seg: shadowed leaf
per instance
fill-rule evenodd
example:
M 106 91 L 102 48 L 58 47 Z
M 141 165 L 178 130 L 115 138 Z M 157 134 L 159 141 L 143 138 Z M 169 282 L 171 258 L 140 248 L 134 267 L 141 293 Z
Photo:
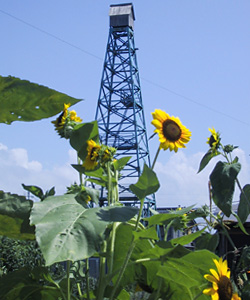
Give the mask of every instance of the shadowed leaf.
M 250 184 L 248 184 L 243 187 L 243 190 L 240 195 L 240 202 L 238 208 L 238 213 L 237 213 L 242 223 L 245 223 L 250 212 Z
M 232 202 L 234 191 L 235 184 L 235 180 L 241 168 L 240 163 L 234 163 L 230 164 L 223 162 L 219 161 L 216 165 L 211 174 L 210 178 L 212 189 L 213 200 L 215 204 L 219 207 L 226 216 L 229 217 L 231 213 L 232 209 Z
M 6 236 L 11 238 L 32 240 L 35 239 L 34 230 L 34 226 L 29 226 L 29 219 L 31 210 L 33 203 L 31 200 L 27 200 L 24 196 L 20 196 L 15 194 L 5 193 L 2 191 L 0 191 L 0 235 Z

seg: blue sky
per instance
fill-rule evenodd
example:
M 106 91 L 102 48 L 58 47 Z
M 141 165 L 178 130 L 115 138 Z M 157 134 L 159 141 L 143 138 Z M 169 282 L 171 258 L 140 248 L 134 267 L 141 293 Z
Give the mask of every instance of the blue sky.
M 206 142 L 209 133 L 208 128 L 214 126 L 221 134 L 223 143 L 240 146 L 236 153 L 242 162 L 242 171 L 240 178 L 243 185 L 249 182 L 250 150 L 250 123 L 249 119 L 250 77 L 250 21 L 249 16 L 250 2 L 246 0 L 161 1 L 133 0 L 135 15 L 135 44 L 138 49 L 137 54 L 148 136 L 153 132 L 151 112 L 158 108 L 180 118 L 183 124 L 192 131 L 192 138 L 186 148 L 175 153 L 161 152 L 155 168 L 162 186 L 156 196 L 158 206 L 167 206 L 201 204 L 208 203 L 207 183 L 209 174 L 216 162 L 211 162 L 205 171 L 197 175 L 200 159 L 208 149 Z M 11 0 L 13 1 L 0 1 L 1 50 L 0 64 L 2 77 L 10 75 L 35 82 L 84 100 L 74 108 L 85 122 L 94 120 L 109 29 L 109 6 L 123 1 L 90 0 L 80 1 L 55 0 L 51 1 Z M 76 158 L 67 141 L 60 139 L 56 134 L 51 123 L 52 118 L 36 122 L 28 123 L 15 122 L 11 125 L 0 124 L 0 161 L 1 165 L 0 188 L 6 191 L 22 193 L 21 183 L 38 185 L 45 189 L 55 185 L 58 193 L 63 193 L 65 185 L 69 185 L 78 178 L 70 163 L 75 163 Z M 149 142 L 151 159 L 153 159 L 159 142 L 156 137 Z

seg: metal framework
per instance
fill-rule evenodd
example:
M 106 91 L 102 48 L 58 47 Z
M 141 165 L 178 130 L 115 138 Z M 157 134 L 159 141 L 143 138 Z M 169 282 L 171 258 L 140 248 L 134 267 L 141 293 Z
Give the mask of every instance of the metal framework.
M 114 27 L 110 26 L 109 36 L 107 45 L 105 58 L 96 114 L 96 119 L 98 123 L 100 139 L 101 143 L 117 148 L 116 159 L 126 156 L 131 156 L 131 159 L 123 170 L 119 182 L 119 199 L 126 205 L 136 205 L 140 202 L 129 189 L 130 183 L 136 183 L 143 170 L 144 162 L 150 167 L 150 162 L 149 151 L 140 84 L 139 76 L 134 39 L 134 32 L 131 26 Z M 155 208 L 155 196 L 153 194 L 145 200 L 144 215 L 148 215 L 150 206 Z M 101 192 L 101 199 L 105 202 L 106 197 L 103 190 Z

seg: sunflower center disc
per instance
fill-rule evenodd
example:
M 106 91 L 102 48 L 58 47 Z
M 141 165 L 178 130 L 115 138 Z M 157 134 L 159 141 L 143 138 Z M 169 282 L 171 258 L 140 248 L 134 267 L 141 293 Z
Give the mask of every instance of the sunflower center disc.
M 163 122 L 163 134 L 165 138 L 172 142 L 178 141 L 181 136 L 181 130 L 178 124 L 172 120 L 167 120 Z
M 222 300 L 231 300 L 233 292 L 232 289 L 232 285 L 230 279 L 226 276 L 221 276 L 221 277 L 218 283 L 218 289 L 219 299 Z

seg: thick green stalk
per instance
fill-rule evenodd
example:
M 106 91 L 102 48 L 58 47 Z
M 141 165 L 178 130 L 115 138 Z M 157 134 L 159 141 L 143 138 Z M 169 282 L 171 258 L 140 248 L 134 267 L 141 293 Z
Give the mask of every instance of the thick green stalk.
M 71 299 L 71 295 L 70 280 L 70 260 L 67 260 L 66 270 L 67 274 L 67 300 L 70 300 Z
M 102 256 L 100 258 L 100 270 L 98 282 L 98 287 L 96 300 L 103 300 L 104 296 L 103 296 L 106 286 L 106 281 L 105 277 L 106 277 L 105 271 L 106 261 L 106 257 Z M 107 243 L 108 242 L 104 241 L 103 246 L 103 253 L 106 253 L 107 251 Z
M 107 165 L 107 175 L 108 181 L 107 185 L 108 195 L 108 206 L 110 206 L 112 202 L 112 183 L 111 168 L 110 162 L 108 160 Z
M 87 257 L 86 262 L 86 269 L 85 273 L 86 283 L 86 287 L 87 299 L 90 300 L 89 285 L 89 274 L 88 276 L 89 272 L 89 260 Z
M 110 253 L 110 258 L 109 269 L 109 273 L 110 275 L 113 271 L 114 258 L 115 244 L 116 231 L 117 227 L 119 224 L 118 222 L 114 222 L 113 225 L 111 236 L 111 240 Z
M 130 258 L 134 249 L 136 242 L 134 241 L 134 237 L 133 235 L 132 240 L 129 249 L 123 264 L 114 287 L 111 294 L 110 299 L 111 300 L 113 300 L 116 292 L 120 284 L 122 278 L 126 269 Z M 140 201 L 140 209 L 137 218 L 135 229 L 135 231 L 137 231 L 139 224 L 139 222 L 141 217 L 143 206 L 143 204 L 144 202 L 142 198 Z
M 140 208 L 137 218 L 136 225 L 134 230 L 137 231 L 138 229 L 139 224 L 141 217 L 143 208 L 144 200 L 145 199 L 140 199 Z
M 118 180 L 119 172 L 116 170 L 114 170 L 114 176 L 116 181 L 114 185 L 114 199 L 115 203 L 119 201 L 119 193 L 118 184 Z
M 111 295 L 109 300 L 113 300 L 116 292 L 119 286 L 124 273 L 128 264 L 128 262 L 134 249 L 135 245 L 134 237 L 133 236 L 131 244 L 125 259 L 119 274 L 116 282 L 114 287 L 113 288 Z

